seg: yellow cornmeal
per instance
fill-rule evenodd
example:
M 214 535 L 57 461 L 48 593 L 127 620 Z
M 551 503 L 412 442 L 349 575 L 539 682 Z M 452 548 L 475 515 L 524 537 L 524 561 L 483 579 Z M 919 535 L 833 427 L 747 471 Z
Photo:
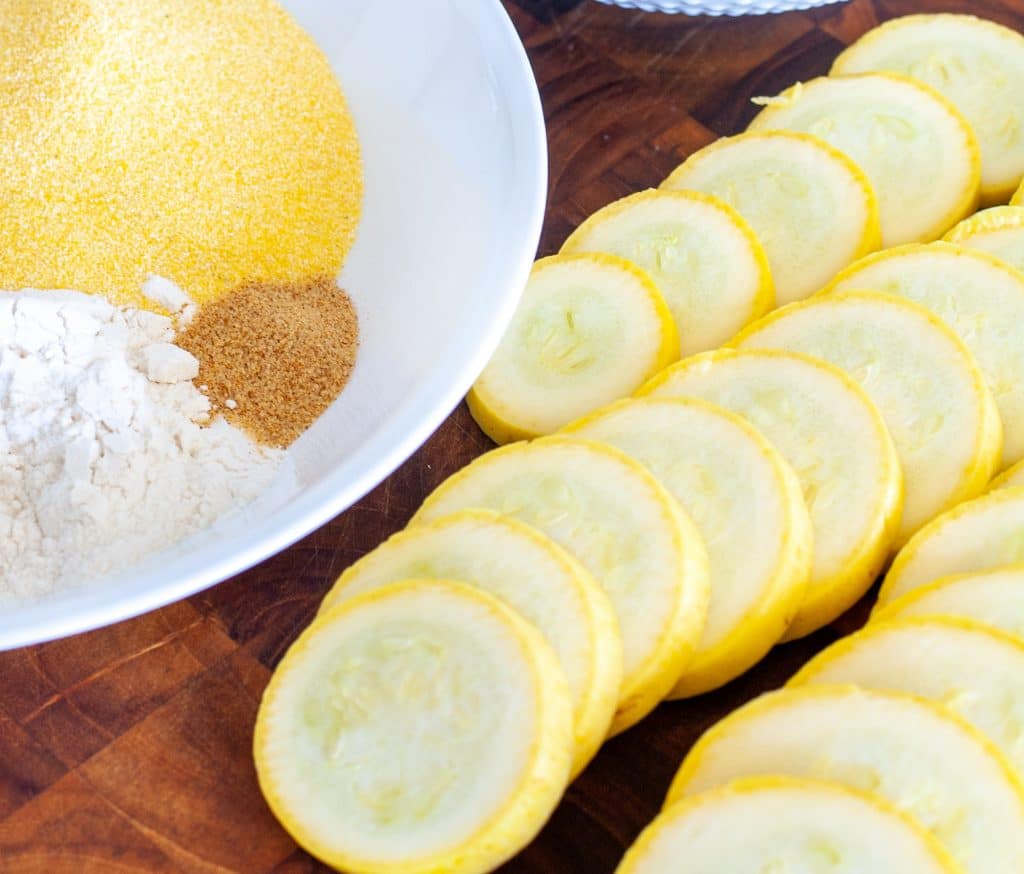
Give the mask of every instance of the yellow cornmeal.
M 0 288 L 68 288 L 116 296 L 120 302 L 142 304 L 138 287 L 150 273 L 169 277 L 201 303 L 248 281 L 293 280 L 337 273 L 354 236 L 363 188 L 358 141 L 340 89 L 326 61 L 307 34 L 271 0 L 0 0 Z

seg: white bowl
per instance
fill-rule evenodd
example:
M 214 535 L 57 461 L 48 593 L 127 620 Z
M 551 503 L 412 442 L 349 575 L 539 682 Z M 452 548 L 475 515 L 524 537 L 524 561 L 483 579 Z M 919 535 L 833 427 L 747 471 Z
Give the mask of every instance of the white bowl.
M 284 5 L 317 40 L 340 77 L 357 123 L 364 152 L 366 196 L 358 238 L 341 279 L 355 300 L 361 321 L 361 348 L 352 381 L 337 402 L 290 450 L 295 476 L 284 476 L 248 510 L 130 571 L 47 602 L 0 612 L 0 649 L 38 642 L 108 624 L 178 600 L 251 567 L 321 526 L 371 490 L 417 449 L 454 408 L 483 367 L 511 317 L 536 251 L 546 197 L 546 138 L 536 85 L 522 45 L 498 0 L 285 0 Z
M 680 13 L 690 15 L 734 16 L 767 14 L 809 9 L 846 1 L 844 0 L 598 0 L 606 4 L 652 12 Z

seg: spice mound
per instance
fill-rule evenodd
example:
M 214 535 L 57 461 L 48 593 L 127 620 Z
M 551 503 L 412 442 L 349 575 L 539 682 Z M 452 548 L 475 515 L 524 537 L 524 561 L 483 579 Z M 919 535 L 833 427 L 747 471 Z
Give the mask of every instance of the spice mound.
M 192 383 L 199 366 L 193 355 L 175 344 L 172 320 L 148 311 L 116 307 L 101 298 L 76 292 L 28 291 L 0 293 L 0 573 L 6 602 L 35 598 L 121 570 L 203 528 L 255 498 L 272 480 L 285 453 L 262 447 L 220 417 L 210 418 L 210 402 Z
M 329 277 L 301 283 L 249 284 L 202 308 L 177 341 L 200 361 L 199 381 L 218 410 L 264 445 L 288 447 L 335 400 L 347 382 L 355 362 L 358 343 L 357 316 L 349 298 Z

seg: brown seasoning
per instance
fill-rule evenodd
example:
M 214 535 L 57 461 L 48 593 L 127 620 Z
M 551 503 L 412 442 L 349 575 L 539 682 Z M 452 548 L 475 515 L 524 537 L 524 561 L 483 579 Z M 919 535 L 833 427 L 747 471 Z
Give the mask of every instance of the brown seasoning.
M 330 277 L 295 283 L 249 283 L 202 307 L 190 325 L 178 336 L 176 343 L 196 356 L 201 365 L 196 384 L 204 386 L 214 408 L 265 446 L 286 447 L 299 437 L 339 395 L 352 373 L 358 346 L 358 320 L 350 298 Z

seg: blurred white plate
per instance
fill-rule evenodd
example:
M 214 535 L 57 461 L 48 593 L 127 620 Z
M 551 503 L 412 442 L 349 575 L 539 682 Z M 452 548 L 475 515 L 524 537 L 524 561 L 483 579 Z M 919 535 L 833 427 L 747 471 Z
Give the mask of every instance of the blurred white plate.
M 0 649 L 33 643 L 111 623 L 178 600 L 248 568 L 315 530 L 371 490 L 417 449 L 454 408 L 483 367 L 511 317 L 536 252 L 546 197 L 546 138 L 536 84 L 519 39 L 498 0 L 286 0 L 283 4 L 308 29 L 328 56 L 342 82 L 359 129 L 365 161 L 366 199 L 358 238 L 341 280 L 355 300 L 361 320 L 361 348 L 353 379 L 339 400 L 290 450 L 292 472 L 247 511 L 125 573 L 39 605 L 0 608 Z
M 846 1 L 844 0 L 597 0 L 606 4 L 653 12 L 681 13 L 691 15 L 733 16 L 766 14 L 814 8 Z

